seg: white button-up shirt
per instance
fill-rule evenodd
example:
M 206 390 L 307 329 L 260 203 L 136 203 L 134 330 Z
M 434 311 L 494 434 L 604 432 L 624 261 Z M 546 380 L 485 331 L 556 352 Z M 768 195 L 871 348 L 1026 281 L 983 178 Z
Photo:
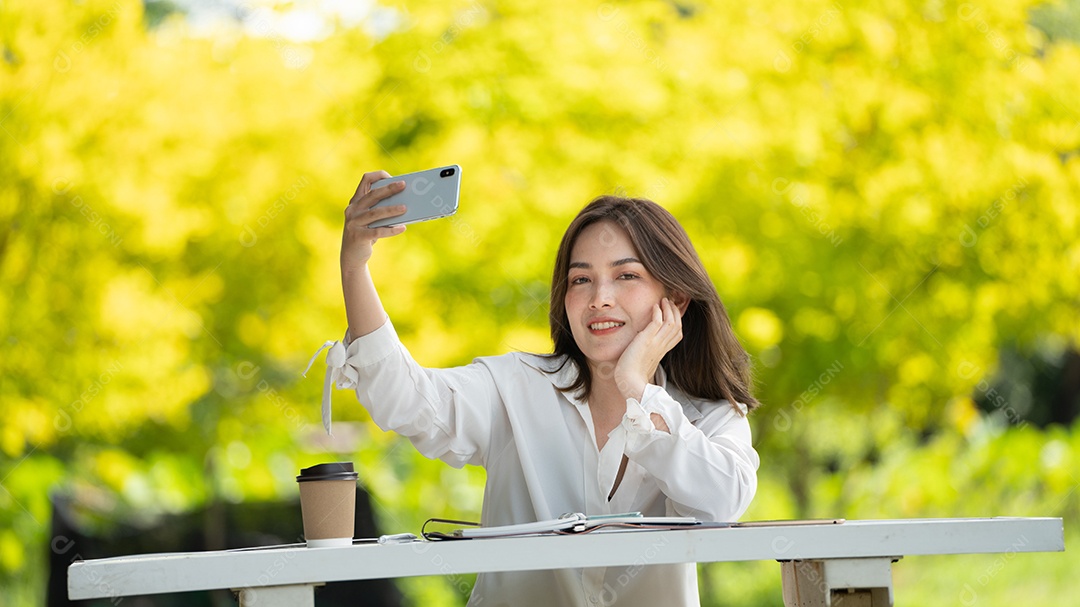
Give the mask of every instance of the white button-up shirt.
M 735 521 L 754 497 L 759 456 L 753 448 L 745 407 L 724 401 L 712 402 L 690 398 L 666 383 L 662 370 L 658 385 L 647 385 L 640 403 L 630 398 L 622 423 L 611 432 L 604 448 L 598 450 L 588 404 L 558 388 L 568 386 L 577 372 L 572 360 L 555 373 L 559 361 L 532 354 L 518 353 L 476 359 L 471 365 L 447 369 L 426 369 L 415 362 L 388 321 L 376 331 L 336 347 L 328 373 L 340 388 L 353 388 L 380 428 L 407 436 L 423 455 L 460 467 L 469 464 L 484 466 L 487 474 L 481 523 L 488 527 L 556 518 L 567 511 L 592 515 L 639 511 L 647 516 L 692 516 L 705 521 Z M 650 565 L 647 550 L 633 566 L 479 574 L 469 605 L 510 605 L 641 606 L 699 604 L 695 564 Z M 624 453 L 629 460 L 621 482 L 609 501 Z M 649 414 L 661 414 L 671 433 L 655 429 Z

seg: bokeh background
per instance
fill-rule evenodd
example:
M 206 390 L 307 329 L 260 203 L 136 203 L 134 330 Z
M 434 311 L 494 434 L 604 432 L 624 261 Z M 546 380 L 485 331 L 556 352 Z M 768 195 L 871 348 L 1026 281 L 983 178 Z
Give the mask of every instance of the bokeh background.
M 220 503 L 292 501 L 297 469 L 331 458 L 356 460 L 384 532 L 416 531 L 428 516 L 478 517 L 484 473 L 422 460 L 405 441 L 379 430 L 347 391 L 335 395 L 335 438 L 324 437 L 318 419 L 322 364 L 299 376 L 314 349 L 346 328 L 336 261 L 344 208 L 363 171 L 383 169 L 396 174 L 454 162 L 464 167 L 460 212 L 378 244 L 372 267 L 387 308 L 415 358 L 432 367 L 515 350 L 547 351 L 547 293 L 557 240 L 576 211 L 595 195 L 613 192 L 655 198 L 688 228 L 754 361 L 762 408 L 751 417 L 762 462 L 759 493 L 746 518 L 1063 516 L 1068 546 L 1080 542 L 1080 241 L 1080 1 L 831 0 L 576 2 L 561 0 L 206 2 L 110 0 L 0 1 L 0 605 L 37 605 L 43 602 L 47 559 L 59 547 L 49 527 L 53 501 L 66 500 L 84 532 L 104 534 L 122 524 L 151 529 L 166 517 Z M 895 567 L 897 605 L 1069 605 L 1080 595 L 1080 571 L 1069 555 L 1013 554 L 906 558 Z M 779 567 L 771 562 L 701 566 L 702 594 L 706 605 L 780 605 Z M 463 605 L 471 577 L 403 579 L 400 586 L 411 605 Z

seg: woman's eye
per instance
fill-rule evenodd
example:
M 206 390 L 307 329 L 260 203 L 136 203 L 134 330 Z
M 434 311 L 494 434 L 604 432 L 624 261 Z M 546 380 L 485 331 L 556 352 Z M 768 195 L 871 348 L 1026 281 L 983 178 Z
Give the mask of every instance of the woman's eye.
M 579 277 L 575 277 L 571 278 L 571 284 L 583 284 L 588 282 L 588 278 L 583 276 L 577 276 Z
M 627 280 L 638 278 L 639 277 L 635 274 L 629 273 L 625 273 L 620 275 L 620 279 Z

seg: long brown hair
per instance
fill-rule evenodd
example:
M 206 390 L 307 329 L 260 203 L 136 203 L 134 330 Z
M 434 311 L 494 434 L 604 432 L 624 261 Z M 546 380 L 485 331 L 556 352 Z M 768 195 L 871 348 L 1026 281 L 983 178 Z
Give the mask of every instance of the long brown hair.
M 668 292 L 686 295 L 690 301 L 682 320 L 683 339 L 661 360 L 669 382 L 689 396 L 712 401 L 725 399 L 732 403 L 741 403 L 752 409 L 760 404 L 751 394 L 752 383 L 749 357 L 735 335 L 723 304 L 685 230 L 669 212 L 651 200 L 606 195 L 594 199 L 577 216 L 566 230 L 557 253 L 552 281 L 549 320 L 554 349 L 552 357 L 576 362 L 578 374 L 572 385 L 560 388 L 587 398 L 591 388 L 591 370 L 572 334 L 565 306 L 571 250 L 585 228 L 600 221 L 613 221 L 626 232 L 647 271 L 666 287 Z

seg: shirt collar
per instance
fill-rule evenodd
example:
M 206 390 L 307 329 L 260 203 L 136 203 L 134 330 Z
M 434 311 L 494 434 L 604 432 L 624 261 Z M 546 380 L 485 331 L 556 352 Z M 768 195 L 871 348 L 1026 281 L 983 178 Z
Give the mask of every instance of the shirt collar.
M 523 353 L 518 356 L 523 363 L 541 372 L 541 375 L 548 379 L 572 404 L 583 406 L 584 402 L 578 399 L 573 392 L 563 391 L 562 388 L 570 385 L 577 378 L 578 370 L 577 364 L 566 356 L 556 357 Z

